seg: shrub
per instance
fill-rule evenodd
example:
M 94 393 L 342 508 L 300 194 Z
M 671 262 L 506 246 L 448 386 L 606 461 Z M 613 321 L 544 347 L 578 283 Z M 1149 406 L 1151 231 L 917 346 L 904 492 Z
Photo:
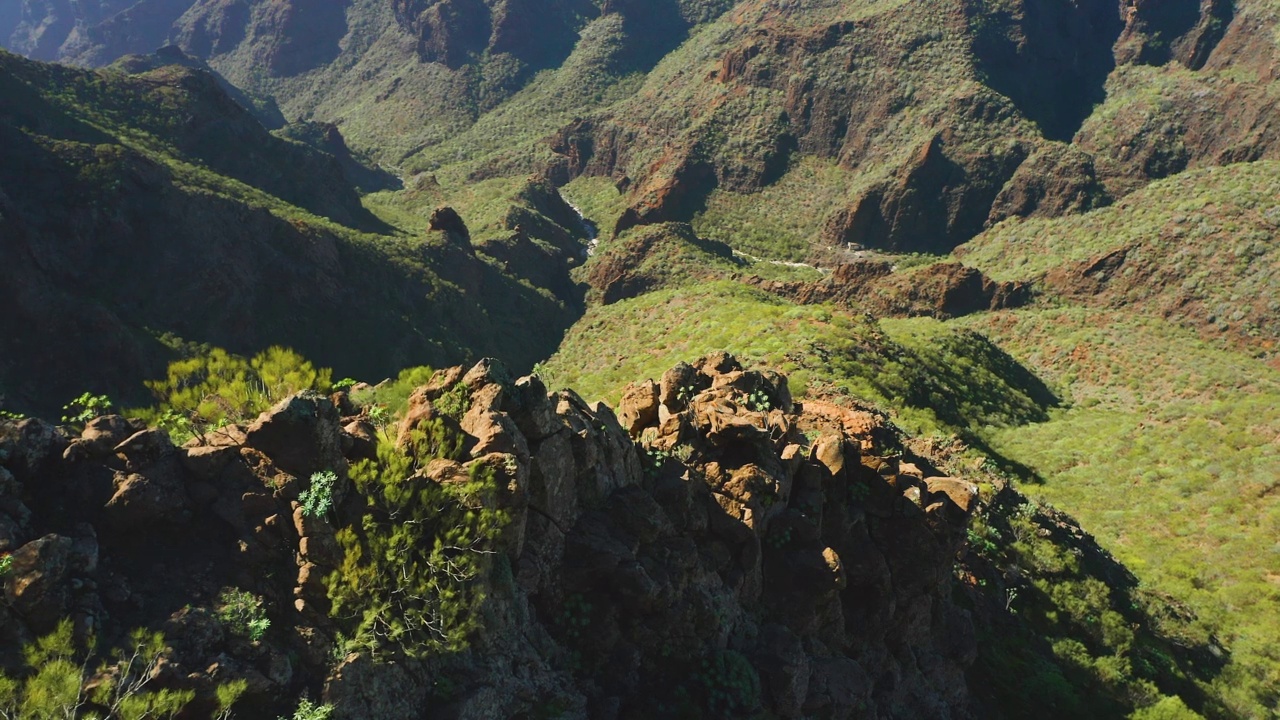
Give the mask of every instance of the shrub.
M 746 401 L 747 406 L 751 411 L 765 413 L 769 412 L 772 408 L 772 403 L 767 394 L 762 390 L 755 390 L 748 395 Z
M 400 415 L 407 407 L 409 398 L 413 391 L 428 382 L 434 373 L 432 368 L 424 366 L 417 366 L 403 369 L 394 381 L 381 383 L 375 387 L 353 394 L 352 401 L 362 407 L 383 407 L 388 414 L 388 424 L 391 416 Z
M 0 558 L 0 580 L 3 580 L 12 571 L 13 559 L 11 555 L 6 555 Z
M 433 404 L 434 409 L 447 416 L 460 421 L 469 408 L 470 400 L 470 392 L 464 383 L 459 382 L 439 397 Z
M 218 615 L 223 624 L 231 633 L 256 643 L 263 638 L 271 623 L 265 612 L 262 599 L 246 591 L 234 588 L 226 588 L 220 593 Z
M 148 720 L 177 717 L 194 699 L 194 691 L 153 688 L 152 680 L 163 656 L 167 651 L 162 635 L 138 630 L 131 634 L 127 645 L 114 651 L 106 660 L 94 666 L 89 655 L 75 645 L 70 620 L 63 620 L 53 632 L 26 646 L 23 654 L 26 670 L 14 678 L 0 673 L 0 719 L 49 720 L 82 717 L 94 717 L 109 720 Z M 245 682 L 226 683 L 216 688 L 218 718 L 229 719 L 232 706 L 244 691 Z M 91 677 L 96 684 L 86 692 L 85 685 Z
M 343 550 L 343 564 L 326 579 L 334 617 L 350 625 L 352 643 L 374 651 L 420 657 L 440 650 L 460 650 L 466 646 L 469 634 L 479 626 L 479 607 L 484 595 L 481 581 L 506 514 L 494 508 L 492 471 L 475 464 L 467 482 L 445 486 L 424 478 L 416 471 L 434 458 L 459 459 L 462 442 L 438 420 L 412 434 L 408 455 L 387 438 L 379 445 L 377 461 L 362 461 L 350 473 L 356 488 L 367 504 L 360 523 L 340 529 L 336 537 Z
M 333 488 L 338 476 L 332 471 L 315 472 L 310 479 L 310 486 L 299 495 L 299 499 L 303 512 L 307 516 L 315 518 L 323 518 L 333 509 Z
M 1136 711 L 1129 716 L 1129 720 L 1203 720 L 1203 716 L 1188 708 L 1180 698 L 1175 696 L 1166 696 L 1154 704 Z
M 106 395 L 95 395 L 87 392 L 82 394 L 63 407 L 64 413 L 62 422 L 78 425 L 83 425 L 96 418 L 108 414 L 114 405 Z
M 292 720 L 328 720 L 334 710 L 334 706 L 327 704 L 316 704 L 306 698 L 302 698 L 292 717 Z M 289 720 L 283 717 L 278 720 Z
M 177 440 L 182 441 L 229 423 L 241 422 L 254 417 L 288 395 L 308 389 L 324 392 L 329 390 L 331 371 L 317 368 L 293 351 L 278 347 L 272 347 L 248 360 L 215 347 L 206 354 L 175 361 L 169 365 L 166 378 L 145 383 L 158 400 L 158 406 L 140 414 L 170 432 Z

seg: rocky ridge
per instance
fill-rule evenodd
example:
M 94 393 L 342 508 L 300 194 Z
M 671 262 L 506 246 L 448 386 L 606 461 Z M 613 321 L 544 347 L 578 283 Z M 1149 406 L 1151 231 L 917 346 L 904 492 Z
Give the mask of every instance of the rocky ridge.
M 213 680 L 248 679 L 250 717 L 274 717 L 280 696 L 321 690 L 342 717 L 522 717 L 554 704 L 567 717 L 650 717 L 680 710 L 740 717 L 766 710 L 780 717 L 897 715 L 970 718 L 974 707 L 963 676 L 977 649 L 971 619 L 951 601 L 952 571 L 977 494 L 970 482 L 941 476 L 925 459 L 903 452 L 895 431 L 879 415 L 820 402 L 793 403 L 780 374 L 742 370 L 733 358 L 720 353 L 629 387 L 617 411 L 584 402 L 570 390 L 548 394 L 536 376 L 512 380 L 494 363 L 443 370 L 415 393 L 396 433 L 402 438 L 424 420 L 442 416 L 433 404 L 465 387 L 467 407 L 456 422 L 468 457 L 420 466 L 415 482 L 448 482 L 477 464 L 493 469 L 500 503 L 510 516 L 485 584 L 485 626 L 465 653 L 415 660 L 332 653 L 342 622 L 329 618 L 322 577 L 342 562 L 333 533 L 358 519 L 362 502 L 346 479 L 349 465 L 372 454 L 378 431 L 344 394 L 291 396 L 246 427 L 231 426 L 176 448 L 163 433 L 117 417 L 97 418 L 77 437 L 35 419 L 0 424 L 0 550 L 14 557 L 0 610 L 4 648 L 16 648 L 69 615 L 80 632 L 115 637 L 132 626 L 163 628 L 170 646 L 159 682 L 208 692 Z M 218 593 L 230 586 L 261 596 L 273 625 L 260 642 L 237 637 L 217 618 Z M 297 498 L 320 469 L 335 472 L 337 509 L 330 521 L 306 516 Z

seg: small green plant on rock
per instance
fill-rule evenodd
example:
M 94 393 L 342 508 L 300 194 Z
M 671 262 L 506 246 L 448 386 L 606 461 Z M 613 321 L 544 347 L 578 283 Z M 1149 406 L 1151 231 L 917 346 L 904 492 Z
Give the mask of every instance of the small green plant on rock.
M 326 517 L 333 508 L 334 501 L 333 496 L 334 486 L 338 479 L 336 474 L 331 471 L 316 472 L 311 476 L 309 488 L 300 493 L 299 498 L 304 515 L 318 519 Z
M 772 409 L 772 402 L 767 394 L 763 390 L 757 389 L 748 395 L 746 401 L 747 407 L 754 412 L 767 413 Z
M 302 698 L 291 719 L 282 717 L 278 720 L 328 720 L 334 711 L 334 707 L 329 704 L 317 704 L 306 698 Z
M 260 598 L 246 591 L 234 588 L 226 588 L 220 593 L 218 616 L 224 625 L 234 634 L 254 642 L 260 641 L 265 635 L 271 624 Z
M 679 403 L 686 406 L 697 394 L 697 388 L 693 385 L 686 385 L 678 388 L 676 392 L 676 398 Z
M 649 447 L 642 445 L 639 447 L 641 451 L 641 457 L 647 475 L 652 478 L 658 477 L 665 462 L 673 457 L 672 452 L 665 450 Z
M 111 400 L 106 395 L 96 395 L 87 392 L 82 394 L 63 407 L 64 414 L 62 418 L 62 422 L 78 425 L 83 425 L 96 418 L 110 413 L 113 407 Z
M 432 403 L 433 408 L 442 414 L 460 421 L 470 407 L 470 392 L 464 383 L 459 382 L 443 394 Z
M 576 642 L 582 639 L 584 633 L 591 624 L 591 614 L 595 607 L 581 594 L 575 593 L 566 597 L 557 622 L 569 640 Z
M 13 556 L 7 554 L 0 558 L 0 580 L 4 579 L 12 572 L 13 560 Z
M 779 532 L 774 532 L 770 533 L 765 542 L 770 547 L 777 550 L 785 549 L 791 542 L 792 538 L 792 530 L 788 528 Z

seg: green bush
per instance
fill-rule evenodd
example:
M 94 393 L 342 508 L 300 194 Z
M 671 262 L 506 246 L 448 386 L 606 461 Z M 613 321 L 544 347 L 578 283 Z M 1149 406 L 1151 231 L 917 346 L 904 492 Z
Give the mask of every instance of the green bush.
M 407 407 L 409 398 L 413 391 L 428 382 L 434 373 L 432 368 L 425 366 L 418 366 L 403 369 L 394 381 L 382 383 L 375 387 L 353 394 L 351 400 L 358 405 L 370 408 L 371 419 L 377 424 L 377 420 L 373 418 L 373 409 L 380 407 L 385 411 L 388 424 L 391 420 L 391 417 L 401 415 Z
M 1203 720 L 1203 716 L 1188 708 L 1182 700 L 1175 696 L 1166 696 L 1153 705 L 1137 710 L 1129 716 L 1129 720 Z
M 225 588 L 219 595 L 218 617 L 231 633 L 254 642 L 261 640 L 270 626 L 261 598 L 246 591 L 234 588 Z
M 98 664 L 91 664 L 91 656 L 75 645 L 70 620 L 63 620 L 52 633 L 27 646 L 23 653 L 26 671 L 16 677 L 0 674 L 0 718 L 28 720 L 62 720 L 79 717 L 109 720 L 151 720 L 176 717 L 186 709 L 195 697 L 194 691 L 152 688 L 153 674 L 167 650 L 162 635 L 138 630 L 131 634 L 129 643 Z M 224 719 L 231 717 L 231 708 L 245 690 L 244 682 L 222 684 L 217 689 L 217 717 Z M 92 690 L 86 690 L 85 684 L 91 678 L 96 679 Z
M 81 395 L 63 407 L 64 413 L 63 422 L 81 426 L 98 417 L 109 414 L 114 405 L 106 395 L 96 395 L 86 392 Z
M 303 390 L 326 392 L 330 389 L 331 370 L 317 369 L 307 360 L 291 350 L 272 347 L 248 360 L 216 347 L 205 354 L 176 361 L 169 365 L 166 378 L 145 383 L 159 401 L 157 407 L 139 414 L 169 431 L 176 441 L 182 441 L 229 423 L 243 422 L 253 418 L 284 397 Z
M 470 394 L 466 385 L 459 382 L 440 396 L 433 404 L 434 408 L 441 413 L 456 420 L 461 420 L 469 408 L 470 400 Z
M 303 512 L 307 516 L 315 518 L 323 518 L 333 509 L 333 487 L 337 480 L 337 475 L 331 471 L 316 472 L 311 476 L 309 488 L 300 493 L 299 498 Z
M 302 698 L 292 717 L 292 720 L 328 720 L 334 710 L 333 706 L 328 704 L 316 704 L 306 698 Z M 282 717 L 278 720 L 290 720 Z
M 701 683 L 706 697 L 707 709 L 716 717 L 739 717 L 757 709 L 761 701 L 761 684 L 755 669 L 742 654 L 727 649 L 717 653 L 712 657 L 703 660 L 700 676 Z
M 348 626 L 353 645 L 375 652 L 419 657 L 435 652 L 463 649 L 471 632 L 479 627 L 479 607 L 484 596 L 482 581 L 507 514 L 495 508 L 493 473 L 474 465 L 468 482 L 445 486 L 420 476 L 417 471 L 433 458 L 459 459 L 462 442 L 438 420 L 413 433 L 407 455 L 388 438 L 379 445 L 377 461 L 362 461 L 350 473 L 358 493 L 367 502 L 361 522 L 338 530 L 338 541 L 343 550 L 343 564 L 326 579 L 333 616 Z

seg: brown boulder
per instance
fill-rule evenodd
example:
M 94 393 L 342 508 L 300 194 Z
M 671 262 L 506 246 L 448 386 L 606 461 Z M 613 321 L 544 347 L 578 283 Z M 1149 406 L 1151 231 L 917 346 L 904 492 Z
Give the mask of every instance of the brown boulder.
M 73 440 L 64 452 L 64 458 L 71 459 L 79 457 L 98 458 L 110 455 L 115 448 L 131 436 L 146 428 L 141 423 L 130 421 L 118 415 L 96 417 L 88 422 L 80 438 Z
M 376 460 L 378 443 L 377 430 L 371 422 L 363 419 L 357 419 L 348 424 L 342 429 L 344 444 L 346 448 L 345 453 L 349 460 L 355 461 L 362 460 Z
M 650 379 L 642 382 L 628 384 L 624 390 L 618 409 L 618 420 L 631 437 L 637 437 L 644 428 L 654 425 L 658 422 L 658 413 L 660 393 L 659 385 Z
M 510 391 L 504 394 L 502 410 L 507 413 L 528 441 L 537 442 L 559 431 L 564 427 L 556 416 L 554 407 L 549 399 L 547 388 L 537 375 L 522 377 L 515 382 Z
M 307 391 L 286 398 L 260 416 L 246 431 L 246 444 L 264 453 L 281 469 L 299 478 L 308 478 L 316 472 L 333 471 L 344 477 L 348 465 L 342 453 L 340 419 L 338 411 L 330 398 L 311 391 Z
M 239 448 L 232 446 L 197 446 L 180 448 L 178 456 L 183 465 L 189 473 L 196 478 L 208 482 L 214 482 L 218 480 L 226 469 L 228 464 L 240 456 Z
M 421 709 L 425 703 L 431 683 L 424 683 L 408 664 L 380 662 L 359 654 L 350 654 L 338 665 L 326 681 L 323 696 L 325 702 L 332 704 L 340 717 L 361 718 L 377 718 L 381 720 L 413 720 L 421 716 Z
M 963 513 L 968 514 L 975 508 L 979 495 L 977 485 L 961 479 L 948 477 L 935 477 L 924 480 L 930 495 L 943 495 L 957 508 Z
M 702 376 L 689 364 L 681 362 L 663 374 L 660 387 L 660 403 L 672 412 L 680 412 L 684 410 L 689 400 L 698 392 L 710 386 L 706 378 Z
M 114 452 L 123 457 L 128 470 L 135 471 L 142 469 L 156 462 L 161 458 L 173 452 L 174 448 L 168 434 L 161 430 L 153 428 L 137 432 L 121 442 L 114 448 Z
M 115 479 L 115 492 L 104 508 L 104 513 L 113 527 L 120 531 L 137 531 L 149 529 L 158 524 L 176 524 L 188 519 L 189 497 L 180 480 L 171 472 L 160 471 L 143 475 L 136 473 L 117 473 Z
M 494 453 L 502 453 L 515 455 L 526 463 L 530 457 L 530 451 L 526 440 L 508 416 L 502 413 L 487 411 L 477 405 L 465 415 L 461 424 L 463 431 L 475 438 L 475 442 L 470 451 L 471 457 L 475 458 Z
M 12 563 L 8 578 L 4 585 L 5 598 L 10 607 L 27 621 L 36 634 L 50 631 L 67 613 L 70 600 L 70 571 L 73 542 L 71 538 L 50 534 L 25 544 L 11 555 Z
M 48 461 L 61 455 L 67 443 L 66 439 L 56 427 L 36 418 L 30 418 L 18 422 L 0 421 L 0 455 L 4 465 L 21 482 L 25 482 L 33 475 L 43 468 Z

